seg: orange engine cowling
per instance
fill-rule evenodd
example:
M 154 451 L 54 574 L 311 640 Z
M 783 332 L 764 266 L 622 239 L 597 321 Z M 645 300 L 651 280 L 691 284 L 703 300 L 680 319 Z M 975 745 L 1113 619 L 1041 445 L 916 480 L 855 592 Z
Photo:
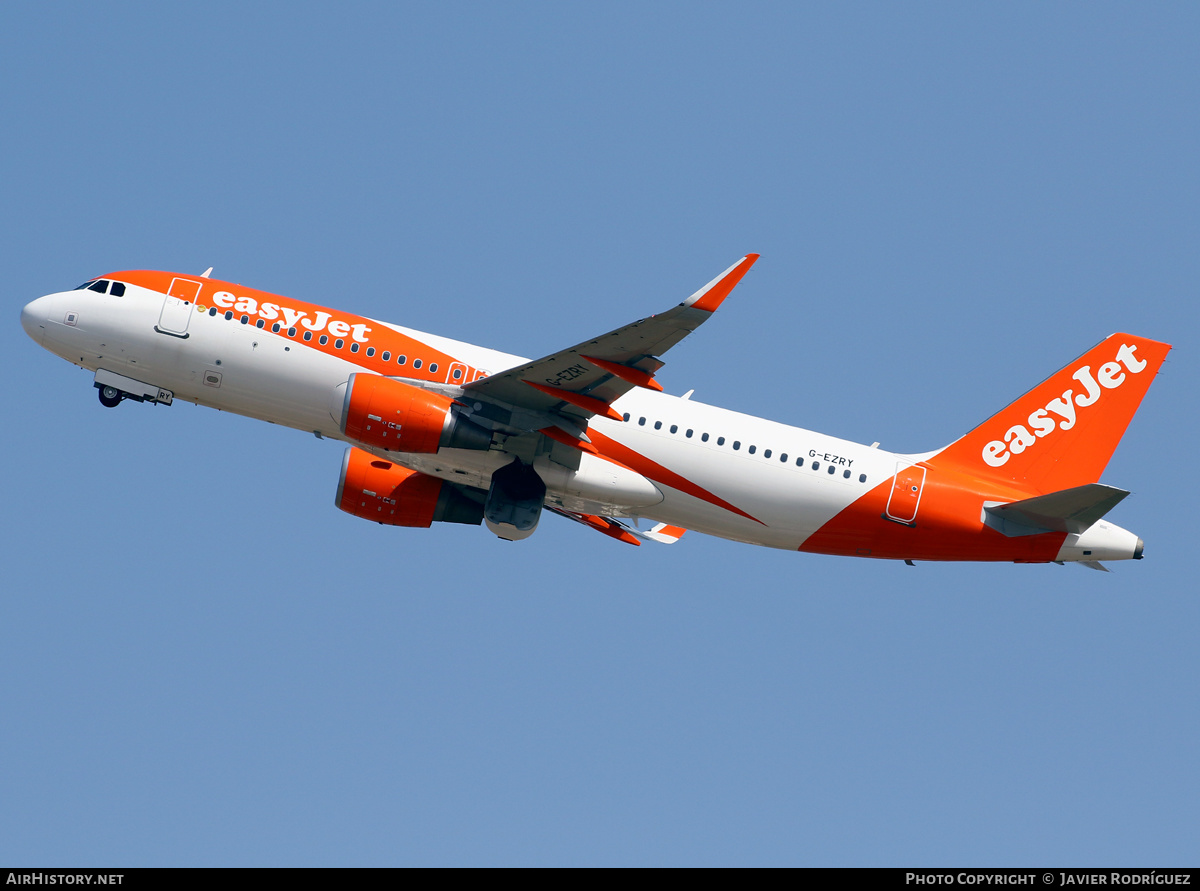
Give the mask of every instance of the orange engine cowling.
M 472 500 L 457 487 L 446 483 L 442 480 L 375 457 L 358 448 L 350 447 L 345 454 L 335 500 L 336 506 L 347 513 L 387 525 L 414 527 L 429 527 L 434 521 L 479 525 L 483 516 L 483 503 Z
M 452 411 L 453 400 L 446 396 L 375 374 L 356 373 L 350 376 L 343 401 L 340 428 L 345 435 L 359 442 L 391 451 L 422 453 L 435 453 L 441 448 L 487 449 L 491 443 L 491 432 Z

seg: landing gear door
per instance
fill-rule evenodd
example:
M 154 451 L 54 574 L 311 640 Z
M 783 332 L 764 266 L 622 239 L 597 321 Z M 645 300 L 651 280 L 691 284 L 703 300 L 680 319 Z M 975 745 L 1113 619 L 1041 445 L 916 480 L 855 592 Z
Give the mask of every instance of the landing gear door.
M 914 525 L 920 501 L 926 474 L 926 470 L 923 466 L 898 463 L 892 490 L 885 511 L 885 518 L 907 525 Z
M 188 336 L 187 329 L 201 286 L 200 282 L 176 277 L 172 282 L 162 308 L 159 321 L 154 330 L 161 333 L 183 338 Z

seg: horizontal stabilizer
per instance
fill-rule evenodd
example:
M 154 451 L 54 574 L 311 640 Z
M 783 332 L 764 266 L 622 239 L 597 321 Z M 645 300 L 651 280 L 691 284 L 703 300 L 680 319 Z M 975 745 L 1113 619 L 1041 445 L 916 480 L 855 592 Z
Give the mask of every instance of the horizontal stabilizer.
M 987 525 L 1010 537 L 1050 532 L 1083 533 L 1130 493 L 1118 488 L 1095 483 L 1066 489 L 1045 495 L 1003 504 L 985 503 L 981 520 Z

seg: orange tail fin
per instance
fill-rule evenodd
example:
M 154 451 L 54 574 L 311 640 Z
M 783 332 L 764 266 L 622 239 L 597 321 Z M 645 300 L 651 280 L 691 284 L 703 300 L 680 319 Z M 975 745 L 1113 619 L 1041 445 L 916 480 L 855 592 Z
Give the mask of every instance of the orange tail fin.
M 1110 336 L 929 460 L 930 466 L 952 466 L 971 475 L 1014 482 L 1038 492 L 1051 492 L 1097 482 L 1171 347 L 1164 343 L 1122 333 Z

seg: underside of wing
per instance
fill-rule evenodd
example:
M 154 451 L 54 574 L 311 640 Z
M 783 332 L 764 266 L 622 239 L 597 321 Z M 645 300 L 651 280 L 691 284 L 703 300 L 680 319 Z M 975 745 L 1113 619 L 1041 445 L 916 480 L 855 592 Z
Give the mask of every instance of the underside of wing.
M 645 532 L 613 518 L 574 512 L 548 505 L 546 509 L 622 542 L 639 547 L 642 541 L 650 541 L 666 544 L 674 544 L 687 531 L 681 527 L 660 523 Z
M 663 313 L 642 319 L 577 345 L 466 385 L 460 401 L 466 408 L 497 427 L 517 431 L 554 427 L 578 441 L 589 442 L 585 432 L 589 417 L 601 415 L 619 419 L 610 404 L 636 386 L 661 391 L 653 376 L 664 364 L 659 357 L 707 320 L 759 256 L 750 253 L 680 304 Z

